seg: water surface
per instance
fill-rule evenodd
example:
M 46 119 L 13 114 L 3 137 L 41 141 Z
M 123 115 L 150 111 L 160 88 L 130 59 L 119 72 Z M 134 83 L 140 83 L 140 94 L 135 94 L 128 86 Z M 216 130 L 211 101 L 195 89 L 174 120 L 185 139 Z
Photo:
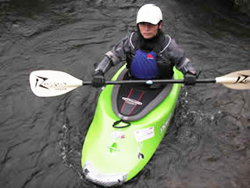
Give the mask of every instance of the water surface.
M 0 99 L 2 107 L 0 111 L 0 187 L 12 188 L 27 187 L 97 187 L 91 183 L 86 181 L 82 175 L 80 162 L 82 145 L 87 131 L 94 114 L 96 102 L 100 91 L 89 86 L 79 88 L 65 95 L 49 98 L 39 98 L 33 95 L 29 87 L 28 77 L 31 71 L 41 69 L 64 71 L 81 79 L 90 80 L 93 69 L 93 64 L 100 61 L 112 45 L 134 29 L 137 10 L 141 5 L 151 1 L 129 0 L 121 2 L 110 0 L 87 1 L 74 0 L 48 1 L 36 0 L 23 2 L 7 0 L 0 2 L 0 79 Z M 168 131 L 159 148 L 147 166 L 133 179 L 122 187 L 168 187 L 175 188 L 184 187 L 188 188 L 241 187 L 249 187 L 250 160 L 250 102 L 249 91 L 242 91 L 232 90 L 216 84 L 198 84 L 194 87 L 190 86 L 182 88 L 179 104 Z M 197 0 L 192 2 L 173 0 L 166 1 L 152 1 L 160 6 L 164 14 L 164 31 L 173 37 L 186 51 L 196 69 L 202 71 L 200 78 L 214 78 L 238 70 L 250 69 L 249 62 L 250 38 L 249 25 L 246 18 L 238 15 L 229 4 L 220 4 L 216 1 L 206 2 Z M 118 66 L 105 75 L 108 80 L 118 68 Z

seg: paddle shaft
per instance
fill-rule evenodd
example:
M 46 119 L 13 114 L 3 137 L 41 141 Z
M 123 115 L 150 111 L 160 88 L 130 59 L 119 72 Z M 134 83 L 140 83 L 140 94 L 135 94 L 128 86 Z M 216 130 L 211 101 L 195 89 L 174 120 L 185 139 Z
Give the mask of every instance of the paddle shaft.
M 159 84 L 171 84 L 180 83 L 184 83 L 184 80 L 175 80 L 167 79 L 164 79 L 160 80 L 124 80 L 118 81 L 120 80 L 114 81 L 106 81 L 105 84 L 108 85 L 113 85 L 130 84 L 146 84 L 150 85 L 158 83 Z M 216 83 L 216 80 L 214 79 L 198 79 L 197 78 L 196 83 Z M 83 84 L 81 85 L 92 85 L 92 82 L 90 81 L 83 81 Z M 149 82 L 151 83 L 148 83 Z

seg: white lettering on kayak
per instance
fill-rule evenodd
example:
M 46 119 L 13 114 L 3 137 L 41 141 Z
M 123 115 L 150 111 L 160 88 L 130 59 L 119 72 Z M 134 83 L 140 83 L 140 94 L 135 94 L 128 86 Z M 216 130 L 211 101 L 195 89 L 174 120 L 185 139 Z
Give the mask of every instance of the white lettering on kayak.
M 154 127 L 150 127 L 148 128 L 142 129 L 135 131 L 134 132 L 135 138 L 137 142 L 141 142 L 145 140 L 149 139 L 155 136 L 154 131 Z
M 169 118 L 167 120 L 162 126 L 160 129 L 161 135 L 166 128 L 167 128 L 169 123 L 171 119 L 173 114 L 171 113 Z
M 133 105 L 142 105 L 142 103 L 141 102 L 130 98 L 124 97 L 122 97 L 122 101 L 123 100 L 127 103 Z
M 120 130 L 118 131 L 111 132 L 111 138 L 116 139 L 124 139 L 125 138 L 125 134 L 121 131 Z

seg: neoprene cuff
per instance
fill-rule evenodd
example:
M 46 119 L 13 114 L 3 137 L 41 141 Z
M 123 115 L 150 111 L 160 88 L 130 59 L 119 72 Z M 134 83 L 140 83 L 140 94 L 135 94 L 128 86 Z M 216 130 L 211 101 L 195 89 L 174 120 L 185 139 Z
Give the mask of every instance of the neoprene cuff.
M 118 58 L 114 55 L 112 51 L 108 51 L 105 55 L 109 58 L 110 58 L 113 64 L 113 65 L 117 65 L 120 61 L 119 58 Z

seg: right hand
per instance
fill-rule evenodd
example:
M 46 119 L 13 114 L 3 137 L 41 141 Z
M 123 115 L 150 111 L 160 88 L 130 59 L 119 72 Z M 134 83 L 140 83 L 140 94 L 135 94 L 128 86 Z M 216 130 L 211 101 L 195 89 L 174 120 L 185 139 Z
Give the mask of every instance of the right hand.
M 187 85 L 195 85 L 197 76 L 195 72 L 187 72 L 184 76 L 184 84 Z
M 92 82 L 92 86 L 95 87 L 101 87 L 105 85 L 105 80 L 104 73 L 101 71 L 95 71 L 93 75 Z

